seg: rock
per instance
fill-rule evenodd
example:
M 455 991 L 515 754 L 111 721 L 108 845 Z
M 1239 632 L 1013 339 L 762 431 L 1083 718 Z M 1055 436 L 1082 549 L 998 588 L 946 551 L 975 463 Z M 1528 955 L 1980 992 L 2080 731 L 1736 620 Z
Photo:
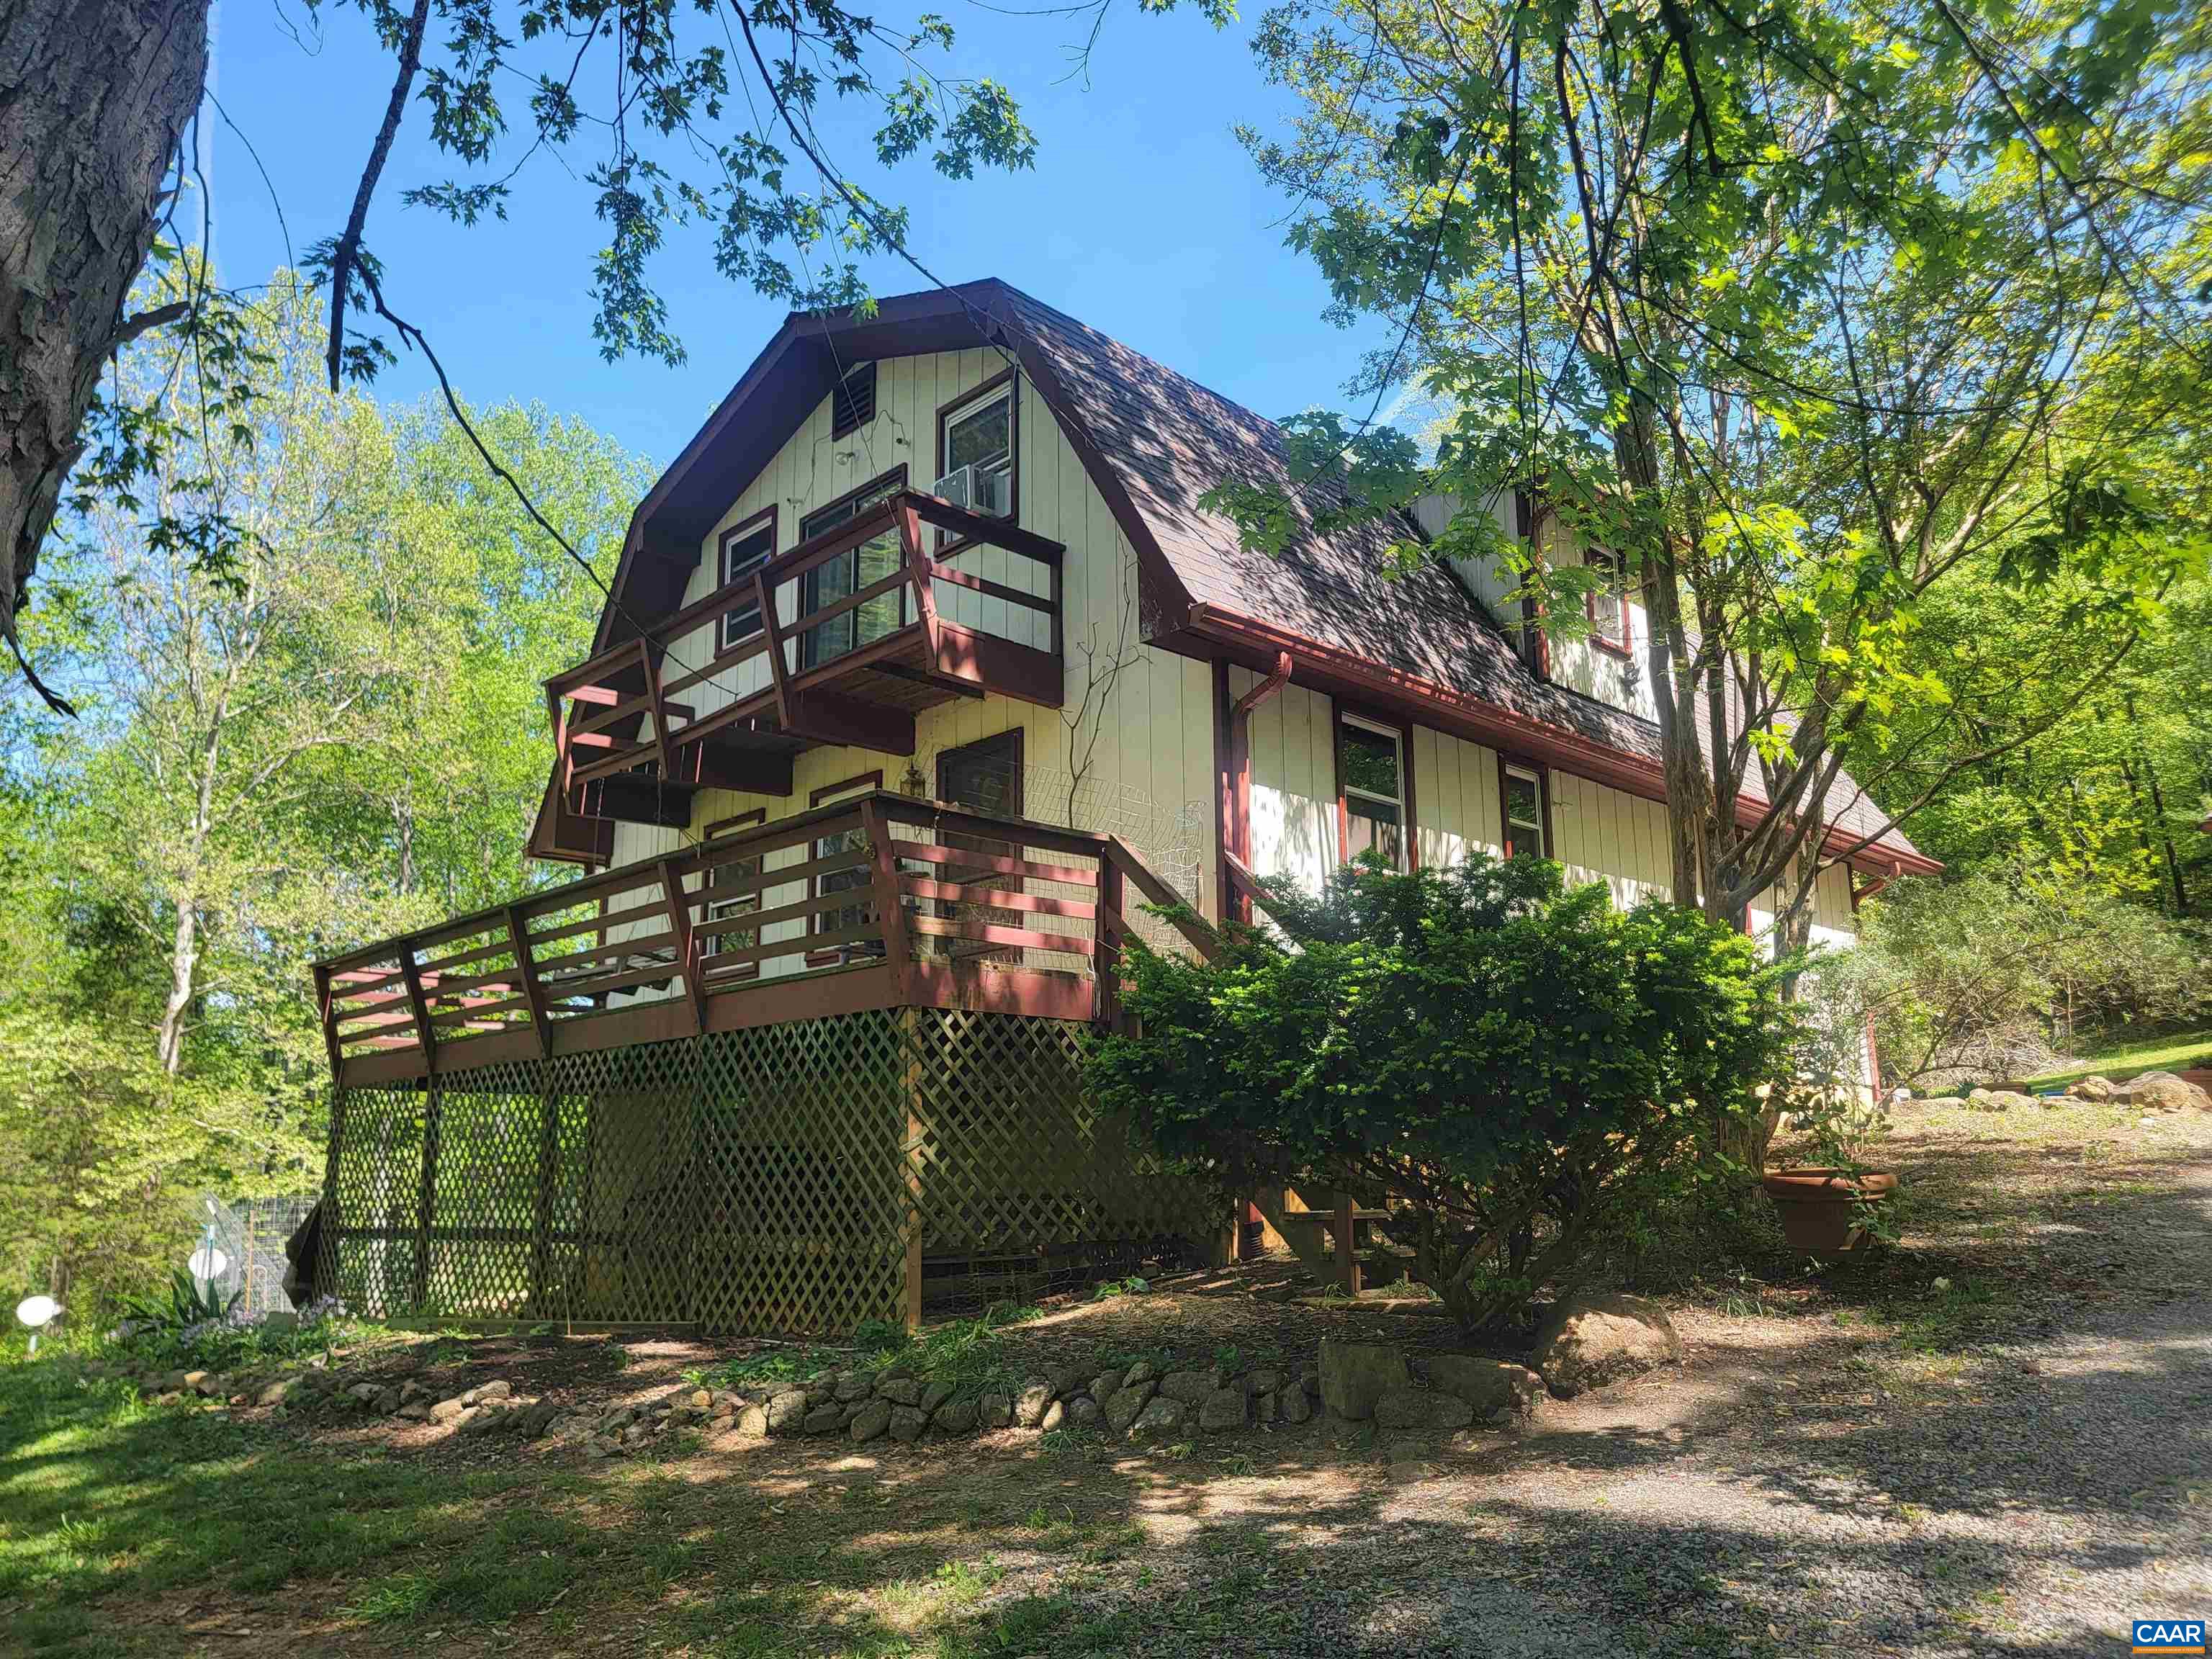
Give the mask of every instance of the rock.
M 714 1396 L 712 1391 L 702 1387 L 694 1390 L 689 1397 L 687 1403 L 694 1409 L 702 1413 L 708 1413 L 714 1402 Z
M 274 1407 L 283 1405 L 298 1390 L 300 1385 L 297 1378 L 288 1378 L 271 1382 L 261 1389 L 256 1398 L 256 1404 L 264 1407 Z
M 1015 1398 L 1013 1407 L 1013 1420 L 1018 1426 L 1029 1429 L 1039 1428 L 1048 1407 L 1053 1402 L 1053 1385 L 1047 1380 L 1033 1378 L 1025 1382 Z
M 401 1405 L 397 1414 L 402 1419 L 411 1421 L 427 1421 L 431 1418 L 432 1402 L 426 1398 L 419 1397 Z
M 2094 1074 L 2076 1080 L 2067 1087 L 2066 1093 L 2070 1097 L 2095 1103 L 2109 1101 L 2114 1094 L 2115 1086 L 2111 1080 L 2100 1075 Z
M 416 1378 L 410 1376 L 404 1380 L 400 1386 L 400 1394 L 403 1405 L 419 1398 L 433 1398 L 429 1390 L 422 1386 Z
M 1121 1368 L 1109 1369 L 1089 1380 L 1088 1391 L 1091 1398 L 1101 1404 L 1123 1386 L 1128 1374 Z
M 1283 1373 L 1276 1369 L 1263 1368 L 1253 1370 L 1244 1380 L 1247 1392 L 1255 1395 L 1274 1393 L 1281 1388 L 1285 1380 Z
M 1533 1415 L 1546 1390 L 1542 1377 L 1524 1366 L 1482 1356 L 1455 1354 L 1431 1355 L 1426 1364 L 1433 1389 L 1468 1402 L 1476 1418 L 1489 1420 L 1502 1416 L 1524 1420 Z
M 1137 1415 L 1127 1431 L 1131 1439 L 1139 1441 L 1155 1441 L 1166 1439 L 1184 1431 L 1189 1424 L 1192 1410 L 1185 1402 L 1166 1395 L 1155 1395 Z
M 1051 1368 L 1047 1374 L 1054 1391 L 1055 1399 L 1065 1400 L 1082 1392 L 1086 1385 L 1086 1366 L 1079 1363 L 1069 1363 Z
M 1227 1432 L 1243 1429 L 1246 1425 L 1248 1397 L 1243 1387 L 1220 1387 L 1205 1397 L 1200 1407 L 1198 1419 L 1200 1428 L 1209 1432 Z
M 2002 1113 L 2015 1109 L 2033 1107 L 2036 1103 L 2032 1097 L 2014 1091 L 1995 1091 L 1978 1087 L 1968 1094 L 1966 1103 L 1970 1109 L 1994 1113 Z
M 400 1392 L 397 1388 L 385 1387 L 376 1390 L 372 1399 L 368 1402 L 371 1410 L 379 1415 L 388 1416 L 397 1413 L 403 1402 Z
M 735 1426 L 736 1419 L 733 1415 L 717 1415 L 711 1419 L 708 1425 L 708 1432 L 716 1435 L 726 1434 Z
M 765 1407 L 766 1428 L 769 1434 L 779 1434 L 797 1431 L 808 1409 L 807 1395 L 802 1391 L 793 1389 L 772 1396 Z
M 466 1391 L 461 1397 L 465 1404 L 473 1406 L 512 1397 L 512 1385 L 503 1379 L 494 1379 Z
M 928 1418 L 915 1407 L 896 1406 L 890 1412 L 888 1428 L 890 1437 L 896 1441 L 911 1443 L 921 1437 L 928 1423 Z
M 1150 1360 L 1139 1358 L 1124 1375 L 1121 1386 L 1125 1388 L 1148 1383 L 1157 1383 L 1160 1375 L 1158 1369 Z
M 1304 1388 L 1294 1385 L 1281 1389 L 1277 1395 L 1278 1410 L 1282 1419 L 1291 1424 L 1302 1424 L 1309 1421 L 1313 1413 L 1313 1401 Z
M 894 1408 L 889 1401 L 878 1398 L 865 1404 L 848 1426 L 849 1436 L 856 1443 L 865 1443 L 884 1435 L 889 1428 Z
M 896 1375 L 884 1376 L 876 1385 L 875 1391 L 878 1397 L 888 1400 L 896 1405 L 911 1407 L 917 1407 L 923 1395 L 923 1385 L 919 1379 L 909 1375 Z
M 544 1436 L 561 1409 L 555 1402 L 542 1400 L 522 1409 L 515 1425 L 516 1431 L 526 1439 L 536 1439 Z
M 1261 1425 L 1271 1425 L 1277 1420 L 1280 1412 L 1278 1391 L 1253 1393 L 1250 1397 L 1255 1423 Z
M 1056 1400 L 1048 1406 L 1038 1425 L 1041 1430 L 1048 1432 L 1062 1427 L 1066 1420 L 1066 1407 L 1065 1402 Z
M 1310 1400 L 1319 1401 L 1322 1396 L 1322 1387 L 1319 1370 L 1317 1364 L 1305 1367 L 1301 1373 L 1300 1386 Z
M 2212 1112 L 2212 1093 L 2169 1072 L 2159 1071 L 2142 1074 L 2113 1085 L 2112 1100 L 2134 1109 L 2176 1112 L 2186 1109 Z
M 1410 1386 L 1410 1376 L 1403 1351 L 1394 1345 L 1350 1342 L 1324 1338 L 1319 1350 L 1319 1371 L 1322 1399 L 1328 1408 L 1346 1420 L 1359 1421 L 1371 1417 L 1376 1402 L 1385 1394 Z
M 748 1405 L 737 1413 L 734 1422 L 735 1431 L 742 1438 L 764 1438 L 769 1431 L 768 1411 L 763 1406 Z
M 1662 1308 L 1644 1298 L 1616 1294 L 1579 1294 L 1559 1304 L 1541 1327 L 1532 1360 L 1552 1394 L 1565 1399 L 1680 1359 L 1680 1340 Z
M 1013 1403 L 1006 1395 L 988 1392 L 977 1401 L 978 1423 L 984 1429 L 1005 1428 L 1013 1421 Z
M 1103 1408 L 1097 1401 L 1086 1395 L 1079 1396 L 1065 1404 L 1070 1426 L 1079 1430 L 1096 1429 L 1103 1420 Z
M 1409 1388 L 1389 1390 L 1374 1403 L 1373 1419 L 1384 1428 L 1448 1430 L 1468 1426 L 1474 1413 L 1468 1401 L 1450 1395 Z
M 935 1415 L 936 1425 L 947 1433 L 963 1434 L 973 1431 L 978 1421 L 978 1408 L 975 1401 L 951 1401 L 939 1407 Z
M 430 1420 L 440 1422 L 452 1422 L 465 1414 L 469 1408 L 464 1398 L 460 1395 L 436 1401 L 429 1409 Z
M 212 1373 L 199 1369 L 182 1373 L 184 1389 L 205 1397 L 215 1395 L 221 1391 L 221 1380 Z
M 1108 1427 L 1116 1432 L 1125 1431 L 1131 1427 L 1156 1393 L 1156 1384 L 1149 1379 L 1126 1384 L 1102 1402 L 1104 1420 Z
M 811 1436 L 834 1432 L 847 1425 L 847 1409 L 832 1401 L 826 1401 L 820 1405 L 810 1408 L 801 1422 L 801 1433 Z M 890 1406 L 885 1402 L 884 1412 L 887 1419 Z M 871 1407 L 863 1407 L 862 1415 Z M 859 1418 L 853 1419 L 857 1426 Z
M 471 1435 L 482 1435 L 514 1427 L 521 1414 L 519 1410 L 511 1410 L 496 1402 L 488 1402 L 483 1406 L 469 1409 L 455 1424 L 459 1431 Z
M 826 1375 L 811 1381 L 803 1387 L 810 1409 L 834 1401 L 836 1382 Z
M 160 1393 L 176 1394 L 182 1393 L 191 1386 L 190 1376 L 204 1373 L 188 1373 L 179 1369 L 162 1373 L 155 1390 Z
M 1218 1367 L 1201 1370 L 1186 1370 L 1170 1372 L 1160 1380 L 1158 1392 L 1169 1398 L 1193 1406 L 1200 1405 L 1211 1395 L 1222 1387 L 1224 1382 Z
M 945 1403 L 951 1399 L 954 1392 L 953 1385 L 949 1382 L 939 1380 L 930 1383 L 921 1395 L 918 1408 L 927 1416 L 933 1416 Z

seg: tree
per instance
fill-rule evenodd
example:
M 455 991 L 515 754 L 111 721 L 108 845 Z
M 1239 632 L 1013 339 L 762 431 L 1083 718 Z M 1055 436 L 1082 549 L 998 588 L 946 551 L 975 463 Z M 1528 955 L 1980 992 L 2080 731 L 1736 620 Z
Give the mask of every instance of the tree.
M 455 178 L 407 190 L 404 199 L 468 224 L 504 215 L 513 178 L 543 154 L 580 179 L 608 234 L 590 273 L 602 352 L 681 360 L 650 271 L 668 227 L 699 220 L 714 225 L 718 269 L 797 307 L 866 303 L 858 262 L 871 253 L 905 258 L 906 214 L 846 176 L 816 123 L 833 106 L 866 112 L 873 160 L 887 169 L 922 154 L 944 178 L 1032 164 L 1036 143 L 1006 86 L 948 71 L 955 33 L 943 17 L 923 11 L 896 24 L 822 0 L 708 1 L 690 9 L 663 0 L 356 0 L 390 60 L 392 89 L 343 224 L 317 241 L 309 259 L 330 307 L 325 365 L 331 391 L 390 362 L 393 341 L 434 357 L 427 335 L 388 302 L 398 284 L 373 254 L 368 219 L 402 123 L 419 104 L 434 144 L 463 170 Z M 234 402 L 251 379 L 206 375 L 228 352 L 235 299 L 208 278 L 204 191 L 195 161 L 207 61 L 209 0 L 23 0 L 0 16 L 0 61 L 27 70 L 0 108 L 0 635 L 16 643 L 15 619 L 67 481 L 90 447 L 94 486 L 126 489 L 155 467 L 178 431 L 161 404 L 95 392 L 104 362 L 149 331 L 193 358 L 207 395 Z M 151 307 L 126 307 L 150 256 L 189 278 Z M 515 82 L 529 85 L 520 154 L 501 153 Z M 219 524 L 198 543 L 197 557 L 218 564 L 230 549 Z M 376 69 L 350 49 L 325 59 L 331 72 L 360 76 Z M 202 196 L 197 254 L 178 210 L 192 192 Z M 1196 0 L 1217 26 L 1232 15 L 1229 0 Z M 1141 0 L 1146 12 L 1171 10 L 1176 0 Z
M 2124 656 L 2165 586 L 2206 557 L 2188 465 L 2166 465 L 2166 451 L 2202 455 L 2207 337 L 2197 294 L 2208 271 L 2205 24 L 2191 9 L 2077 0 L 2052 9 L 1922 0 L 1881 9 L 1844 0 L 1679 0 L 1596 11 L 1547 0 L 1492 0 L 1449 9 L 1348 3 L 1271 10 L 1257 50 L 1304 106 L 1285 137 L 1248 137 L 1263 171 L 1301 204 L 1289 236 L 1330 278 L 1340 316 L 1387 316 L 1395 337 L 1358 390 L 1374 398 L 1365 421 L 1314 414 L 1291 422 L 1294 469 L 1310 483 L 1294 505 L 1227 487 L 1214 495 L 1263 546 L 1294 521 L 1392 514 L 1431 491 L 1461 507 L 1437 544 L 1399 554 L 1500 561 L 1553 629 L 1571 629 L 1595 575 L 1547 561 L 1545 526 L 1525 544 L 1500 538 L 1489 503 L 1520 488 L 1567 534 L 1621 556 L 1650 617 L 1645 665 L 1656 691 L 1677 899 L 1731 921 L 1778 881 L 1801 939 L 1818 869 L 1861 848 L 1820 843 L 1845 754 L 1904 701 L 1966 712 L 1915 634 L 1927 596 L 1978 562 L 2017 584 L 2063 590 L 2089 659 L 2051 702 L 2060 711 Z M 1432 457 L 1374 420 L 1386 392 L 1411 378 L 1445 406 Z M 1902 820 L 1941 782 L 1864 778 Z M 2016 727 L 1994 744 L 1950 745 L 1953 773 L 2030 738 Z
M 1727 1127 L 1765 1109 L 1770 1080 L 1788 1076 L 1798 1022 L 1750 940 L 1686 908 L 1656 902 L 1616 913 L 1601 884 L 1567 892 L 1556 863 L 1474 854 L 1449 871 L 1342 870 L 1317 900 L 1276 886 L 1268 902 L 1283 935 L 1231 925 L 1210 962 L 1156 954 L 1133 939 L 1124 961 L 1126 1006 L 1135 1021 L 1098 1041 L 1088 1063 L 1092 1085 L 1164 1152 L 1262 1187 L 1287 1184 L 1405 1201 L 1389 1230 L 1412 1249 L 1411 1269 L 1469 1330 L 1518 1318 L 1540 1287 L 1571 1288 L 1611 1243 L 1648 1223 L 1725 1166 L 1720 1152 Z

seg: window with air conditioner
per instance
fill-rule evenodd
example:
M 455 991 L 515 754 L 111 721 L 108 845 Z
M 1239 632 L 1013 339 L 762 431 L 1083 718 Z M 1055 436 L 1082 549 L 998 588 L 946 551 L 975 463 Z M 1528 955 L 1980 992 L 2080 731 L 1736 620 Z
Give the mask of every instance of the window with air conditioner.
M 940 412 L 939 450 L 941 472 L 932 492 L 981 516 L 1012 517 L 1015 508 L 1016 381 L 1010 377 Z

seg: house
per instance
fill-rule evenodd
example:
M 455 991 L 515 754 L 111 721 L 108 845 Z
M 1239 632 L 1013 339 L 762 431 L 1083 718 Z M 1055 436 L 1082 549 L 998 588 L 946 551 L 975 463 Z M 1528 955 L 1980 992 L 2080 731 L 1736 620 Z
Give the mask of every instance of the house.
M 1280 559 L 1255 555 L 1200 499 L 1220 478 L 1284 482 L 1280 436 L 1270 423 L 1001 282 L 887 298 L 869 315 L 792 315 L 637 510 L 589 658 L 546 686 L 558 753 L 530 848 L 582 867 L 578 880 L 317 966 L 336 1096 L 323 1236 L 327 1275 L 355 1304 L 392 1314 L 692 1322 L 720 1328 L 830 1328 L 1061 1273 L 1117 1271 L 1203 1247 L 1225 1218 L 1218 1194 L 1151 1168 L 1085 1101 L 1074 1067 L 1085 1024 L 1116 1017 L 1107 959 L 1129 933 L 1177 939 L 1140 907 L 1180 899 L 1209 917 L 1243 903 L 1253 872 L 1311 882 L 1362 849 L 1429 865 L 1479 848 L 1545 854 L 1631 902 L 1668 881 L 1658 739 L 1638 669 L 1638 607 L 1601 597 L 1590 641 L 1533 647 L 1500 624 L 1495 573 L 1430 567 L 1387 580 L 1385 528 L 1297 536 Z M 1844 785 L 1827 833 L 1874 877 L 1935 867 Z M 1815 937 L 1850 937 L 1851 872 L 1839 864 L 1819 884 Z

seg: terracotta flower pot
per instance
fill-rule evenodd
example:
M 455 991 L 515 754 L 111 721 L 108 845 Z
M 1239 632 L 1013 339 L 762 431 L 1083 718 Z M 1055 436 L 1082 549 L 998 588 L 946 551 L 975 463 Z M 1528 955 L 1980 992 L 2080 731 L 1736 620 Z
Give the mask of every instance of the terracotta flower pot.
M 1866 1210 L 1897 1188 L 1898 1181 L 1894 1172 L 1868 1170 L 1853 1176 L 1848 1170 L 1832 1167 L 1802 1166 L 1766 1171 L 1762 1186 L 1775 1206 L 1787 1238 L 1794 1249 L 1820 1256 L 1841 1256 L 1862 1246 L 1869 1236 L 1864 1224 Z

